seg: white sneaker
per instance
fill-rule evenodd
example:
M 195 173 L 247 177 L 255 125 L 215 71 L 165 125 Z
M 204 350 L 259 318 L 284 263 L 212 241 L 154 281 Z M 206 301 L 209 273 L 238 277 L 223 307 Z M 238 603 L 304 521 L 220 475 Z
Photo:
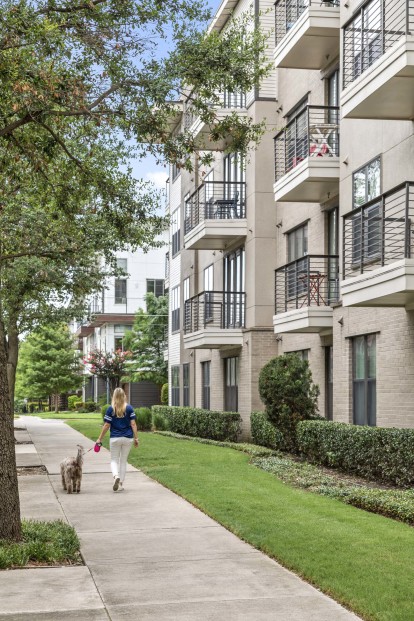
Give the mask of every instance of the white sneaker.
M 120 482 L 120 478 L 119 477 L 115 477 L 115 478 L 113 486 L 113 491 L 117 491 L 119 487 Z
M 118 492 L 120 492 L 124 491 L 124 488 L 122 483 L 120 481 L 119 486 Z

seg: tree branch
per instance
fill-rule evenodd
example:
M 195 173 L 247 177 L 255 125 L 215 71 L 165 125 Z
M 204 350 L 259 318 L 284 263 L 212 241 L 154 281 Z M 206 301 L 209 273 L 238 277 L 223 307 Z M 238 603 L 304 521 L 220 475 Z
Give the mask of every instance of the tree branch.
M 90 2 L 71 7 L 48 7 L 44 9 L 37 12 L 36 15 L 48 15 L 53 12 L 64 13 L 73 13 L 84 10 L 92 10 L 98 5 L 107 2 L 107 0 L 91 0 Z
M 38 119 L 37 123 L 50 133 L 54 139 L 61 147 L 71 160 L 74 161 L 81 171 L 85 172 L 82 162 L 71 153 L 68 149 L 63 141 L 54 131 L 54 130 L 47 125 Z

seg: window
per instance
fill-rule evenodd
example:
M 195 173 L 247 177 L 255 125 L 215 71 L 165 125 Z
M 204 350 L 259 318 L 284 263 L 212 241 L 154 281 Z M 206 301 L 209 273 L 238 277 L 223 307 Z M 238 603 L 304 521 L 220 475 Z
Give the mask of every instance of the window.
M 180 327 L 180 286 L 175 286 L 171 291 L 171 299 L 172 321 L 172 332 L 179 331 Z
M 167 252 L 165 256 L 165 277 L 166 279 L 169 278 L 170 265 L 169 256 L 169 252 Z
M 384 34 L 382 28 L 383 8 L 380 0 L 372 0 L 363 9 L 361 13 L 345 31 L 345 37 L 349 41 L 349 27 L 352 31 L 353 63 L 352 79 L 355 80 L 375 62 L 383 53 L 383 38 Z
M 244 248 L 240 248 L 229 254 L 224 258 L 224 294 L 223 317 L 223 328 L 244 327 L 244 310 L 245 270 L 245 255 Z
M 288 352 L 285 353 L 290 353 L 295 354 L 302 360 L 304 360 L 308 361 L 309 359 L 309 350 L 307 349 L 303 349 L 305 350 L 299 350 Z
M 117 261 L 117 266 L 118 268 L 123 270 L 126 274 L 127 272 L 127 268 L 128 262 L 126 258 L 117 258 L 116 263 Z
M 190 277 L 187 277 L 183 282 L 183 297 L 185 303 L 190 297 Z
M 327 79 L 327 88 L 328 106 L 332 106 L 336 107 L 339 106 L 339 69 L 336 69 Z
M 329 257 L 328 262 L 328 305 L 339 300 L 339 259 L 336 258 L 339 252 L 338 237 L 338 206 L 328 212 L 327 216 L 328 238 L 328 253 Z
M 163 296 L 164 294 L 164 280 L 162 279 L 147 279 L 147 293 L 152 293 L 157 297 Z
M 186 364 L 183 364 L 183 406 L 186 406 L 185 407 L 190 405 L 190 366 L 187 362 Z
M 172 181 L 173 181 L 177 178 L 181 171 L 181 169 L 177 163 L 173 163 L 171 166 L 171 173 Z
M 376 334 L 371 334 L 352 338 L 352 344 L 353 366 L 353 423 L 357 425 L 363 425 L 376 426 Z
M 238 412 L 238 384 L 239 362 L 239 357 L 231 357 L 224 360 L 225 370 L 225 411 L 231 411 Z
M 179 378 L 180 366 L 172 366 L 171 369 L 171 406 L 180 406 L 180 393 Z
M 204 269 L 204 286 L 205 298 L 204 319 L 206 323 L 213 320 L 214 301 L 214 297 L 213 290 L 214 290 L 213 283 L 213 264 Z
M 355 216 L 353 223 L 353 231 L 352 235 L 353 243 L 353 263 L 363 264 L 376 258 L 380 255 L 381 247 L 381 225 L 380 200 L 366 207 L 362 212 L 360 210 Z M 353 209 L 358 208 L 378 197 L 380 193 L 381 181 L 380 158 L 377 158 L 360 169 L 353 174 Z
M 172 213 L 172 255 L 173 257 L 179 252 L 180 248 L 180 207 Z
M 201 362 L 202 372 L 202 408 L 210 410 L 210 379 L 211 361 Z
M 287 237 L 288 251 L 288 264 L 293 263 L 287 266 L 286 273 L 286 279 L 287 294 L 289 299 L 293 298 L 299 295 L 304 295 L 307 291 L 308 261 L 306 257 L 308 253 L 308 225 L 305 224 L 288 233 Z
M 306 96 L 286 117 L 287 125 L 285 135 L 285 173 L 293 168 L 308 156 L 308 99 Z
M 325 349 L 325 415 L 326 419 L 332 421 L 333 419 L 333 347 L 328 345 Z
M 117 278 L 116 280 L 115 278 L 115 304 L 124 304 L 124 306 L 127 302 L 127 280 L 125 279 L 121 279 Z
M 228 155 L 224 159 L 224 181 L 230 183 L 241 182 L 245 182 L 245 170 L 243 158 L 240 153 L 233 153 Z
M 116 351 L 120 350 L 123 351 L 123 336 L 115 336 L 114 339 L 114 350 Z

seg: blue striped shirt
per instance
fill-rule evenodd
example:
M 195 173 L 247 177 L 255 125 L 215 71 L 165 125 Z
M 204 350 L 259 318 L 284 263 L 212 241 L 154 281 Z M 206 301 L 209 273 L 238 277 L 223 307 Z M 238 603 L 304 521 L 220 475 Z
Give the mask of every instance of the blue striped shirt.
M 122 437 L 133 438 L 133 432 L 131 426 L 131 420 L 135 420 L 136 416 L 134 410 L 131 405 L 128 404 L 123 417 L 118 418 L 115 414 L 113 409 L 111 405 L 107 410 L 104 417 L 104 422 L 109 423 L 110 425 L 110 437 Z

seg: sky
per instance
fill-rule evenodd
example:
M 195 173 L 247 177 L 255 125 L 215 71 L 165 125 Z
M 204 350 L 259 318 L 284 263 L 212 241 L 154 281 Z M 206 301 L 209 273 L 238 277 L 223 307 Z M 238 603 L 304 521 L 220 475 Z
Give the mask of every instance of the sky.
M 164 190 L 166 181 L 168 177 L 167 168 L 156 163 L 156 160 L 153 156 L 149 155 L 142 160 L 135 160 L 131 162 L 134 176 L 138 179 L 142 179 L 146 181 L 150 181 L 154 183 L 158 189 Z M 205 3 L 214 11 L 216 11 L 220 5 L 222 0 L 209 0 Z

